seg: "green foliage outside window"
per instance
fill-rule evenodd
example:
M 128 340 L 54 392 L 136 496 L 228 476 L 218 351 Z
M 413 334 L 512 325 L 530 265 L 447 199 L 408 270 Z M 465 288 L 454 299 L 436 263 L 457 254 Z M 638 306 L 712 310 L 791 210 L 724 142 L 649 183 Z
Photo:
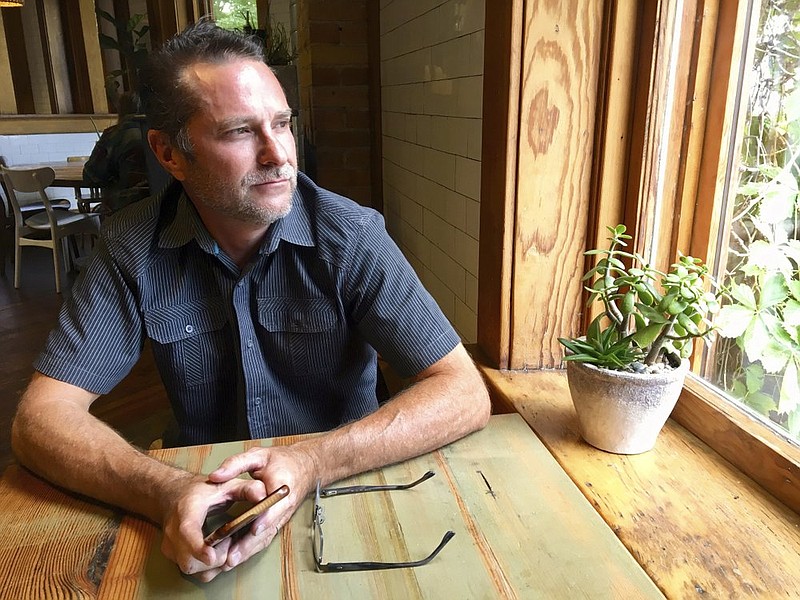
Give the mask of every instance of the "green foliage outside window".
M 241 30 L 245 26 L 247 14 L 256 15 L 257 11 L 256 0 L 214 0 L 213 5 L 214 18 L 217 25 L 225 29 L 236 30 Z
M 749 407 L 786 430 L 796 438 L 800 438 L 800 239 L 800 206 L 797 199 L 800 186 L 800 14 L 800 0 L 764 0 L 761 13 L 738 177 L 731 227 L 725 283 L 731 294 L 731 303 L 720 311 L 716 321 L 723 338 L 716 343 L 714 374 L 711 379 Z

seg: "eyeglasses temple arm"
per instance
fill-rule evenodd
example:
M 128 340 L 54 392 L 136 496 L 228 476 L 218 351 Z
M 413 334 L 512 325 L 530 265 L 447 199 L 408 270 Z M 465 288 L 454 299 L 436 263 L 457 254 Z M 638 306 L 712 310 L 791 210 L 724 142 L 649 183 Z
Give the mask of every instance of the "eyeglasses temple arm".
M 319 491 L 320 497 L 329 497 L 349 494 L 379 491 L 388 491 L 409 489 L 429 479 L 435 475 L 435 472 L 429 470 L 421 477 L 415 481 L 407 484 L 368 485 L 347 486 L 334 488 L 324 488 Z
M 411 568 L 425 565 L 432 561 L 444 547 L 456 534 L 452 531 L 447 531 L 438 546 L 425 558 L 417 561 L 405 562 L 358 562 L 336 563 L 329 563 L 317 564 L 317 570 L 324 572 L 339 572 L 373 570 L 382 570 L 400 568 Z

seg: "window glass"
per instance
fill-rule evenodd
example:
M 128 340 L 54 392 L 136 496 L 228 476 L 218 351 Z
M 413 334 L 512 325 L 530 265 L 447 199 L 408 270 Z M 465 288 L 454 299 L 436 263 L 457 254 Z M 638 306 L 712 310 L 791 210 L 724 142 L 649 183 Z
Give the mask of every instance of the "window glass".
M 213 12 L 216 23 L 222 28 L 236 30 L 241 30 L 247 27 L 258 28 L 258 22 L 256 0 L 214 0 L 213 5 Z
M 728 175 L 728 204 L 719 234 L 722 243 L 718 276 L 731 295 L 716 320 L 721 334 L 714 343 L 703 371 L 707 378 L 732 398 L 796 439 L 800 439 L 800 218 L 798 195 L 800 176 L 800 0 L 763 0 L 757 20 L 754 60 L 743 81 L 747 83 L 740 96 L 740 110 L 745 111 L 743 131 L 737 138 L 733 166 Z

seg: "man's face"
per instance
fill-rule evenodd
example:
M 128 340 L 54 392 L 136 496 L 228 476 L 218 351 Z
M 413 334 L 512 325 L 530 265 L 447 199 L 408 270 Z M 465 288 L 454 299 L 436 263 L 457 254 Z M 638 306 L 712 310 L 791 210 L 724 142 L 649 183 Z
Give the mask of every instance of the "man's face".
M 176 165 L 173 175 L 180 180 L 192 200 L 222 215 L 254 225 L 267 225 L 288 214 L 297 180 L 297 166 L 295 142 L 290 127 L 291 112 L 279 83 L 267 65 L 253 60 L 239 59 L 220 64 L 200 63 L 186 69 L 183 78 L 191 85 L 202 102 L 201 107 L 190 120 L 187 128 L 193 151 L 190 157 L 177 152 Z

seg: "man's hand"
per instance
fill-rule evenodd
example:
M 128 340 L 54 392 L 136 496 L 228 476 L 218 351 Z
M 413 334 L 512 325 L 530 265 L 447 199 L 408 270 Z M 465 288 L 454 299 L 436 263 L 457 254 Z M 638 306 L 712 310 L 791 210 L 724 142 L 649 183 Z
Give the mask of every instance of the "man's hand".
M 317 475 L 313 459 L 300 443 L 292 446 L 276 446 L 265 448 L 255 448 L 228 458 L 214 471 L 207 476 L 209 484 L 223 486 L 239 480 L 239 475 L 246 473 L 261 483 L 266 495 L 285 485 L 290 489 L 289 495 L 256 519 L 250 526 L 246 534 L 233 540 L 229 545 L 227 540 L 215 548 L 220 556 L 216 556 L 212 564 L 218 567 L 218 572 L 229 570 L 266 548 L 294 513 L 307 495 L 315 487 Z
M 209 481 L 221 484 L 232 481 L 244 472 L 262 482 L 269 493 L 286 484 L 290 490 L 289 496 L 255 521 L 250 534 L 230 544 L 227 559 L 221 569 L 227 571 L 266 547 L 320 480 L 323 486 L 341 479 L 429 452 L 484 426 L 489 417 L 490 409 L 488 394 L 481 378 L 463 347 L 459 345 L 448 355 L 418 375 L 413 386 L 403 391 L 372 414 L 331 431 L 290 445 L 255 448 L 227 459 L 207 477 Z
M 262 481 L 235 478 L 223 483 L 210 482 L 205 476 L 188 474 L 176 481 L 174 489 L 164 501 L 164 513 L 162 551 L 166 557 L 176 563 L 183 573 L 191 575 L 204 582 L 210 581 L 220 573 L 233 567 L 231 553 L 236 552 L 236 542 L 227 539 L 213 548 L 205 543 L 202 528 L 208 513 L 237 501 L 260 502 L 267 494 Z

